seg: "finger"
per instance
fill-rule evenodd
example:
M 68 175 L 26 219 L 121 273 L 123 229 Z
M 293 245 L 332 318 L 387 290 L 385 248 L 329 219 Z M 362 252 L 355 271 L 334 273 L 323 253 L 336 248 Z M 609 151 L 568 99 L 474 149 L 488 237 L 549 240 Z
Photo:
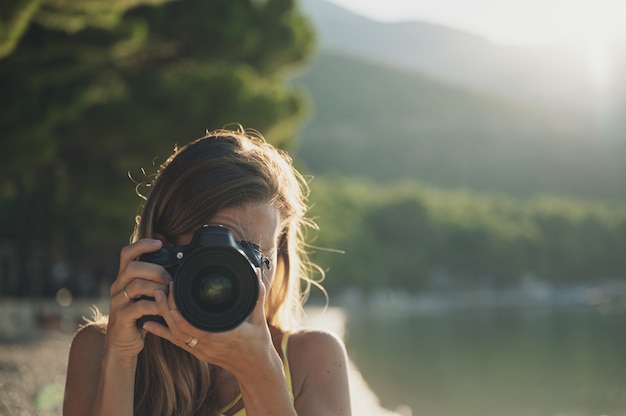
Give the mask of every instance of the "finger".
M 267 291 L 265 284 L 261 276 L 261 272 L 259 268 L 256 268 L 256 273 L 258 278 L 259 290 L 259 296 L 255 307 L 251 313 L 249 319 L 250 322 L 261 324 L 266 322 L 265 306 L 265 302 Z
M 166 300 L 169 308 L 169 310 L 176 310 L 177 306 L 174 299 L 174 294 L 173 296 L 174 289 L 173 285 L 174 283 L 172 279 L 169 283 L 169 285 L 168 290 L 169 288 L 168 296 Z
M 120 271 L 130 262 L 138 257 L 143 254 L 156 251 L 162 247 L 162 243 L 160 240 L 152 239 L 141 239 L 136 242 L 126 246 L 121 249 L 120 256 Z
M 169 294 L 164 303 L 166 303 L 168 308 L 168 314 L 170 321 L 170 325 L 172 337 L 175 338 L 174 343 L 181 346 L 180 342 L 182 341 L 185 346 L 189 347 L 190 346 L 186 343 L 194 336 L 189 334 L 197 332 L 197 328 L 190 324 L 182 315 L 179 311 L 174 300 L 173 290 L 174 292 L 173 281 L 169 284 Z
M 118 274 L 117 278 L 111 287 L 111 296 L 114 296 L 122 291 L 124 287 L 128 287 L 132 281 L 138 278 L 143 280 L 152 281 L 161 284 L 167 285 L 172 279 L 170 273 L 160 265 L 156 264 L 139 261 L 132 261 Z
M 164 291 L 166 294 L 169 290 L 169 285 L 163 283 L 159 283 L 154 281 L 137 278 L 134 279 L 120 291 L 112 297 L 111 302 L 112 306 L 118 305 L 134 301 L 142 297 L 147 297 L 152 298 L 155 291 L 160 290 Z
M 168 339 L 171 343 L 171 332 L 168 327 L 163 325 L 158 322 L 152 321 L 147 321 L 143 323 L 142 328 L 148 332 L 161 338 Z
M 126 268 L 119 273 L 115 283 L 122 287 L 128 285 L 134 278 L 140 278 L 167 285 L 172 279 L 171 274 L 162 266 L 157 264 L 140 261 L 133 261 L 128 264 Z
M 196 329 L 186 322 L 178 310 L 170 308 L 168 298 L 164 292 L 160 291 L 156 291 L 154 295 L 159 314 L 163 317 L 167 325 L 168 329 L 167 333 L 162 334 L 164 338 L 177 345 L 183 347 L 188 340 L 192 337 L 191 333 Z M 173 297 L 170 293 L 169 298 Z
M 139 318 L 148 315 L 159 315 L 159 310 L 157 304 L 151 300 L 146 299 L 134 302 L 130 302 L 116 309 L 114 316 L 115 316 L 115 321 L 120 322 L 127 328 L 136 327 L 136 323 Z
M 194 326 L 187 322 L 178 309 L 174 309 L 169 311 L 169 315 L 172 322 L 172 327 L 176 329 L 178 336 L 186 341 L 189 338 L 186 335 L 198 330 Z

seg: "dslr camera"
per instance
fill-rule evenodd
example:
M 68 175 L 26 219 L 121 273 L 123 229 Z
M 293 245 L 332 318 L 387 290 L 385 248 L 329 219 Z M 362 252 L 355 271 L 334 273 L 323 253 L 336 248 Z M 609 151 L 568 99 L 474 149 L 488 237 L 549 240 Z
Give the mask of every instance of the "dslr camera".
M 259 294 L 259 284 L 255 268 L 260 267 L 263 278 L 263 266 L 269 269 L 271 265 L 269 259 L 263 256 L 258 244 L 248 241 L 236 242 L 230 230 L 222 226 L 203 226 L 194 233 L 190 244 L 166 246 L 157 251 L 140 256 L 139 260 L 161 265 L 172 275 L 174 298 L 177 309 L 188 322 L 200 329 L 211 332 L 224 332 L 235 328 L 245 321 L 255 307 Z M 166 324 L 161 316 L 148 315 L 139 319 L 137 323 L 140 328 L 145 321 L 151 320 Z M 149 297 L 141 297 L 145 299 L 154 299 Z

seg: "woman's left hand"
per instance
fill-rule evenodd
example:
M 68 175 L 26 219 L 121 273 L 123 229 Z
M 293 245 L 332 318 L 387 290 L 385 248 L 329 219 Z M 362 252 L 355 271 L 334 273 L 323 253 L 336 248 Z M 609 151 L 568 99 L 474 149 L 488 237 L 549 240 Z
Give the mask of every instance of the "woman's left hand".
M 168 325 L 166 326 L 151 321 L 144 323 L 144 329 L 153 334 L 166 339 L 189 352 L 201 361 L 220 366 L 238 377 L 252 377 L 260 369 L 259 364 L 268 361 L 268 354 L 277 357 L 267 322 L 264 309 L 266 290 L 263 281 L 259 277 L 259 297 L 256 305 L 249 318 L 236 328 L 226 332 L 215 333 L 203 331 L 188 323 L 177 309 L 174 300 L 172 287 L 170 286 L 169 297 L 161 290 L 154 292 L 154 297 L 160 314 Z M 260 274 L 259 268 L 256 275 Z
M 297 386 L 292 385 L 295 403 L 291 401 L 281 359 L 274 346 L 264 310 L 266 288 L 259 278 L 260 291 L 259 299 L 249 318 L 238 327 L 230 331 L 218 333 L 205 332 L 189 324 L 176 308 L 170 287 L 169 299 L 163 292 L 155 291 L 155 300 L 160 313 L 167 323 L 167 327 L 151 321 L 145 323 L 144 328 L 155 335 L 166 339 L 192 354 L 201 361 L 217 365 L 232 374 L 238 381 L 247 414 L 251 416 L 271 414 L 290 415 L 351 415 L 345 351 L 342 343 L 327 333 L 313 332 L 298 337 L 297 346 L 292 352 L 290 362 L 292 378 L 297 370 L 301 373 Z

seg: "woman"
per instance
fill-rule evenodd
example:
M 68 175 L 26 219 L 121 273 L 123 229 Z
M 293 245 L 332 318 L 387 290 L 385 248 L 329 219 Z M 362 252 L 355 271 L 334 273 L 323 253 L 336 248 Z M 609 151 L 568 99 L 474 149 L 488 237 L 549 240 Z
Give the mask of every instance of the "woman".
M 108 319 L 102 317 L 82 328 L 76 335 L 71 346 L 65 394 L 64 415 L 223 415 L 227 416 L 284 415 L 351 415 L 345 350 L 341 341 L 331 334 L 318 331 L 294 331 L 304 294 L 300 279 L 306 279 L 307 263 L 303 250 L 303 232 L 308 223 L 305 218 L 306 183 L 293 167 L 288 157 L 255 135 L 230 131 L 215 131 L 177 150 L 161 167 L 152 184 L 152 190 L 138 218 L 132 243 L 121 250 L 119 273 L 110 290 L 111 299 Z M 255 269 L 259 284 L 259 298 L 249 317 L 234 329 L 223 332 L 205 332 L 187 322 L 174 301 L 172 278 L 164 266 L 138 259 L 165 246 L 189 244 L 194 233 L 204 225 L 222 226 L 231 231 L 236 241 L 251 241 L 259 245 L 262 255 L 270 261 Z M 139 319 L 149 315 L 159 315 L 164 322 Z

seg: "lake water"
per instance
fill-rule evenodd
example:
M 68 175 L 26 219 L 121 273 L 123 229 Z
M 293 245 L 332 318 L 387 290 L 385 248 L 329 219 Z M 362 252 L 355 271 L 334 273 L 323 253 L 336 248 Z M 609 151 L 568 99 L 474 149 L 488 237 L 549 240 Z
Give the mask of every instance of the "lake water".
M 601 311 L 593 308 L 545 309 L 538 310 L 505 310 L 459 311 L 422 315 L 362 316 L 352 313 L 348 321 L 346 340 L 348 352 L 385 408 L 397 409 L 407 405 L 415 416 L 626 416 L 626 313 Z

